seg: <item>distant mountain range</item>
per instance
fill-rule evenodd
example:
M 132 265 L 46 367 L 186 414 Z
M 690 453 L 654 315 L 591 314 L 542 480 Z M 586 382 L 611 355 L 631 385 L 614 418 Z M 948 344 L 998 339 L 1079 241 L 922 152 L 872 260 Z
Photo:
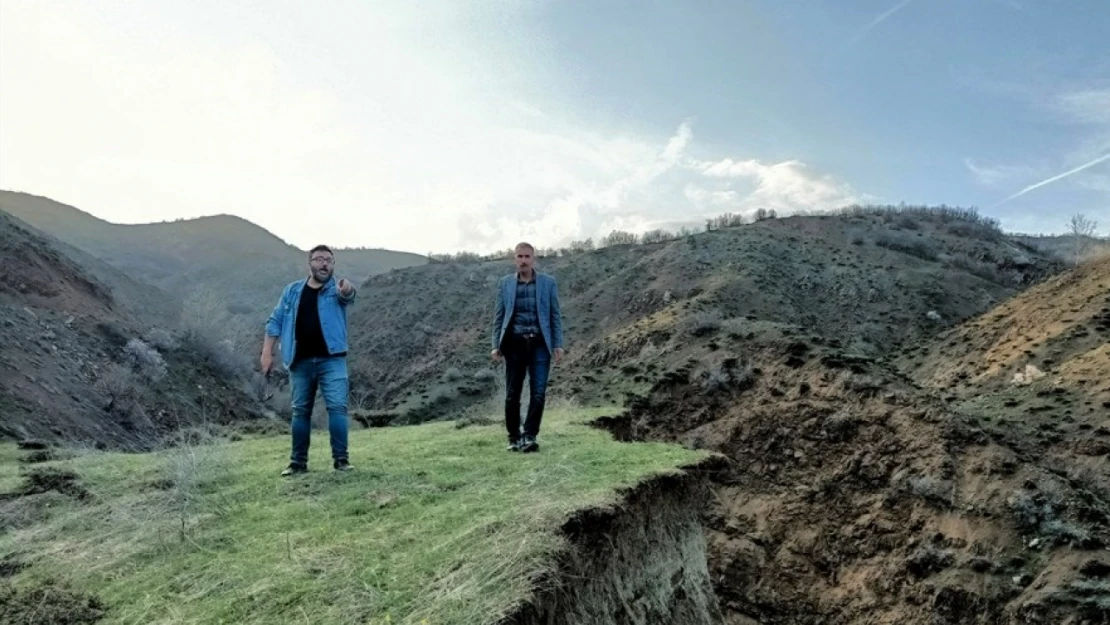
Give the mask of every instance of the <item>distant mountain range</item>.
M 217 291 L 232 312 L 255 316 L 267 314 L 284 283 L 305 276 L 307 254 L 256 224 L 235 216 L 221 215 L 169 222 L 129 225 L 110 223 L 78 209 L 46 198 L 17 192 L 0 191 L 0 209 L 71 246 L 141 281 L 157 286 L 180 300 L 194 288 L 202 286 Z M 360 283 L 370 276 L 395 269 L 426 264 L 429 260 L 422 255 L 379 249 L 336 249 L 341 274 Z

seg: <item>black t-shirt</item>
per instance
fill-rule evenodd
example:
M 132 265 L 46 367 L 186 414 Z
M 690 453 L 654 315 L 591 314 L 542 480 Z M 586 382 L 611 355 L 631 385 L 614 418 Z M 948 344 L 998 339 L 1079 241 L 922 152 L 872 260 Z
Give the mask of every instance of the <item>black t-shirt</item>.
M 303 290 L 299 301 L 295 331 L 296 345 L 295 360 L 306 358 L 329 356 L 327 345 L 323 335 L 319 317 L 318 300 L 321 288 L 312 288 L 306 284 Z

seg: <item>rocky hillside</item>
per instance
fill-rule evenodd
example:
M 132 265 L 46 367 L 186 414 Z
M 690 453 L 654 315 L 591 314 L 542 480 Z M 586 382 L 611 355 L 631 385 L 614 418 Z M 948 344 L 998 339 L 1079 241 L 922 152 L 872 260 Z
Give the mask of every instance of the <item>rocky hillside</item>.
M 179 299 L 186 297 L 199 286 L 213 288 L 230 311 L 265 320 L 284 284 L 307 274 L 307 253 L 288 244 L 264 229 L 241 218 L 225 215 L 158 223 L 131 225 L 112 224 L 77 209 L 45 198 L 0 190 L 0 209 L 144 282 L 158 286 Z M 425 264 L 426 258 L 415 254 L 373 249 L 355 249 L 338 252 L 338 272 L 357 281 L 392 269 Z
M 966 411 L 960 395 L 930 382 L 929 362 L 943 381 L 953 360 L 965 359 L 953 339 L 980 320 L 1020 304 L 1022 291 L 1053 293 L 1042 301 L 1067 304 L 1070 321 L 1096 331 L 1103 304 L 1090 299 L 1099 282 L 1081 271 L 1054 277 L 1063 266 L 972 216 L 937 210 L 888 211 L 771 220 L 651 245 L 617 247 L 541 262 L 561 283 L 570 361 L 555 374 L 555 394 L 590 403 L 603 399 L 626 403 L 627 410 L 602 422 L 622 440 L 671 440 L 721 453 L 729 461 L 714 479 L 713 509 L 706 520 L 710 536 L 709 565 L 726 623 L 743 625 L 883 623 L 1097 623 L 1110 618 L 1110 502 L 1105 475 L 1087 466 L 1093 458 L 1075 444 L 1060 446 L 1053 457 L 1030 431 L 986 428 Z M 438 265 L 371 278 L 362 291 L 379 304 L 355 314 L 356 360 L 364 388 L 381 388 L 384 417 L 402 421 L 448 415 L 460 406 L 495 394 L 497 371 L 485 363 L 495 280 L 512 269 L 508 264 Z M 1095 344 L 1049 345 L 1049 355 L 1086 354 Z M 1075 430 L 1096 439 L 1098 426 L 1075 419 Z M 1019 324 L 1011 319 L 998 321 L 997 328 Z M 989 335 L 971 345 L 994 345 Z
M 1110 620 L 1110 406 L 1104 403 L 1110 373 L 1105 356 L 1110 265 L 1101 261 L 1055 276 L 929 341 L 906 347 L 898 359 L 860 357 L 811 331 L 784 336 L 764 326 L 745 335 L 711 332 L 719 347 L 667 373 L 621 415 L 604 422 L 618 437 L 628 440 L 670 440 L 723 453 L 731 462 L 717 477 L 710 518 L 710 566 L 728 623 L 838 623 L 1102 623 Z
M 168 328 L 152 325 L 134 310 L 130 298 L 145 292 L 150 299 L 158 300 L 158 290 L 112 274 L 114 287 L 95 277 L 57 248 L 51 238 L 0 211 L 0 363 L 0 437 L 34 439 L 142 450 L 158 445 L 165 436 L 182 427 L 206 422 L 219 423 L 259 416 L 247 391 L 221 368 L 220 352 L 184 339 Z
M 767 329 L 784 336 L 807 331 L 854 354 L 872 357 L 934 335 L 997 304 L 1060 267 L 1034 250 L 1010 240 L 988 221 L 973 214 L 942 210 L 859 210 L 848 214 L 777 219 L 702 233 L 663 243 L 607 247 L 593 252 L 540 260 L 539 267 L 557 277 L 564 314 L 568 355 L 567 366 L 553 377 L 556 391 L 588 401 L 621 399 L 626 392 L 646 390 L 663 372 L 719 347 L 726 336 L 744 336 Z M 487 354 L 496 280 L 513 269 L 507 261 L 477 264 L 435 264 L 372 277 L 363 287 L 363 303 L 352 313 L 353 361 L 361 387 L 374 407 L 429 416 L 484 396 L 491 379 Z
M 668 374 L 605 426 L 625 440 L 667 440 L 721 452 L 730 464 L 715 477 L 714 510 L 708 515 L 710 568 L 727 622 L 749 625 L 891 623 L 931 625 L 941 623 L 1033 624 L 1038 623 L 1103 623 L 1110 617 L 1110 499 L 1105 478 L 1066 470 L 1027 450 L 1019 438 L 997 436 L 972 424 L 961 414 L 884 363 L 848 353 L 811 334 L 786 337 L 759 331 L 744 337 L 722 338 L 718 350 Z

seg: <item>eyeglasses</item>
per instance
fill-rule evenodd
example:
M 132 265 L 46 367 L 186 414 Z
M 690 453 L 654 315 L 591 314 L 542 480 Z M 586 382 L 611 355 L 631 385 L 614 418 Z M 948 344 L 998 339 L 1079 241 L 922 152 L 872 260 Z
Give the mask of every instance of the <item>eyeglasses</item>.
M 334 264 L 334 258 L 326 257 L 315 257 L 311 258 L 311 262 L 325 264 Z

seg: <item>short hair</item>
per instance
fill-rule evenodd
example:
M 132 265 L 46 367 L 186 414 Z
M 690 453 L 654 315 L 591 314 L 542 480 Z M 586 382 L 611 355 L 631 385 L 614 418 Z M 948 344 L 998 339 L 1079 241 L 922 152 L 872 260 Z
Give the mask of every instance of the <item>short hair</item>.
M 525 242 L 520 242 L 514 247 L 514 251 L 520 250 L 522 248 L 526 248 L 530 250 L 534 256 L 535 252 L 535 248 L 529 243 Z
M 310 258 L 317 252 L 322 251 L 326 251 L 334 257 L 334 252 L 327 246 L 322 244 L 314 247 L 308 252 Z

